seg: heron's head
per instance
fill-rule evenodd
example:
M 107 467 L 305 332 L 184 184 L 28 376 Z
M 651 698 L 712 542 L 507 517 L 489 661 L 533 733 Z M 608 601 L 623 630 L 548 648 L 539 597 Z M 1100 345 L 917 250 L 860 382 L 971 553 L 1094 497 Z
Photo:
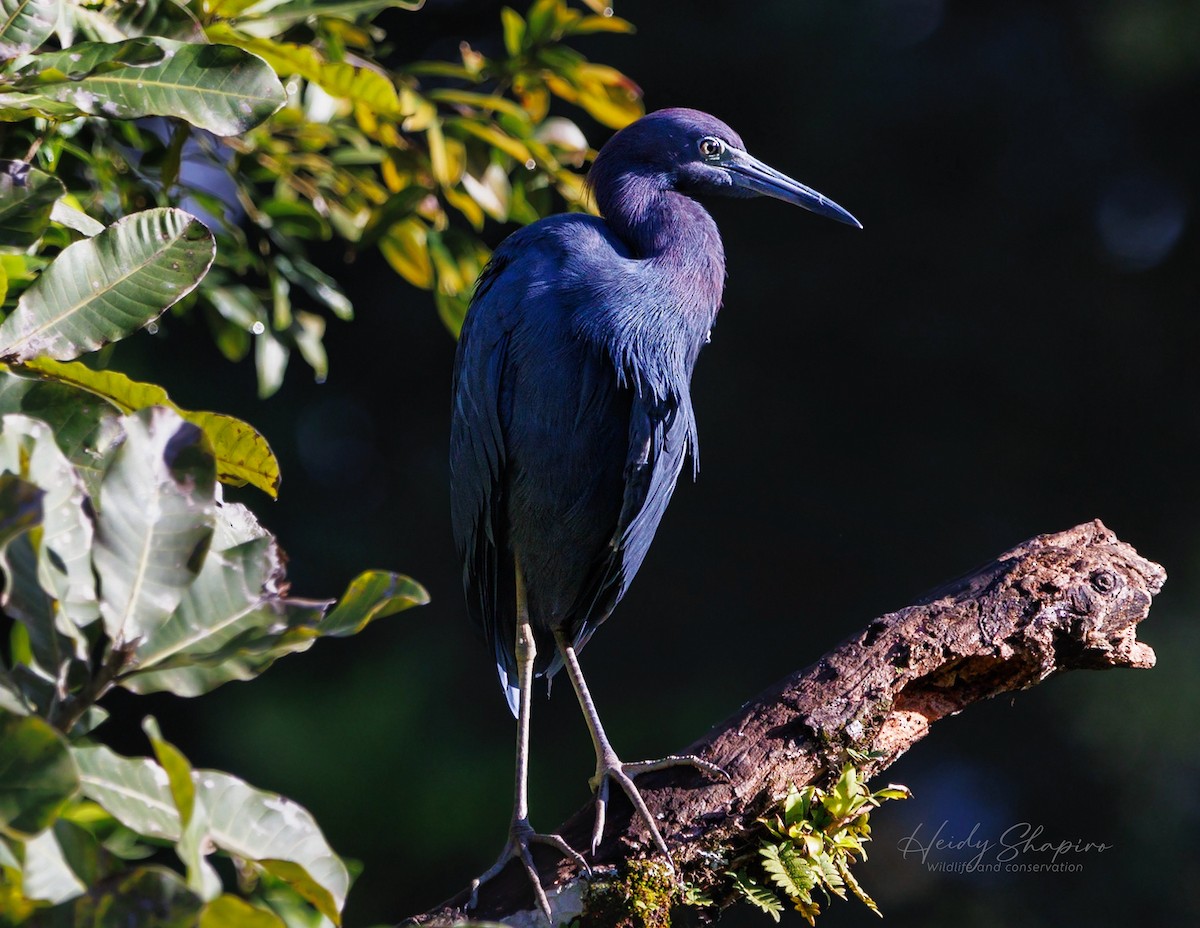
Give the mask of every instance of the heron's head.
M 628 188 L 628 181 L 641 181 L 657 189 L 674 189 L 692 196 L 717 195 L 740 197 L 763 195 L 776 198 L 832 219 L 861 228 L 861 224 L 848 212 L 818 192 L 781 173 L 748 153 L 740 136 L 722 121 L 701 111 L 675 107 L 650 113 L 616 133 L 601 149 L 588 176 L 603 212 L 609 213 L 604 200 Z

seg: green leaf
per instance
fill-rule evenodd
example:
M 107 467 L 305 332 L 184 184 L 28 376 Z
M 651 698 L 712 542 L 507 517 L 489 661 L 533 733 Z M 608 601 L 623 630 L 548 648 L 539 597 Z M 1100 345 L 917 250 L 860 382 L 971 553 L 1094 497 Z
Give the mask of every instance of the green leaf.
M 126 440 L 116 452 L 101 485 L 93 560 L 100 581 L 101 611 L 107 634 L 117 644 L 150 635 L 167 620 L 200 570 L 213 533 L 215 464 L 208 442 L 201 430 L 164 407 L 153 407 L 123 418 Z
M 378 241 L 380 251 L 393 269 L 413 285 L 427 290 L 433 284 L 433 269 L 427 248 L 428 228 L 418 217 L 409 217 L 392 225 Z
M 146 37 L 112 43 L 96 42 L 81 42 L 73 44 L 69 50 L 46 51 L 39 54 L 27 55 L 9 64 L 5 69 L 6 83 L 12 88 L 23 91 L 39 92 L 43 86 L 67 80 L 78 81 L 91 75 L 108 73 L 128 66 L 141 67 L 162 62 L 166 56 L 165 49 Z
M 482 123 L 472 119 L 451 116 L 445 118 L 446 129 L 456 129 L 484 140 L 497 149 L 509 155 L 525 165 L 531 166 L 535 163 L 533 155 L 528 146 L 489 123 Z
M 2 473 L 0 477 L 0 553 L 16 537 L 41 522 L 44 491 L 34 484 L 11 473 Z
M 264 11 L 238 17 L 237 22 L 240 27 L 255 26 L 255 34 L 277 34 L 292 26 L 318 16 L 337 19 L 353 20 L 357 17 L 376 13 L 389 8 L 419 10 L 425 0 L 291 0 L 275 5 L 264 4 Z
M 65 664 L 80 653 L 68 638 L 59 632 L 54 601 L 37 580 L 39 556 L 30 534 L 25 534 L 13 540 L 3 552 L 3 571 L 6 579 L 3 600 L 4 612 L 18 623 L 10 632 L 13 651 L 14 675 L 24 684 L 19 688 L 40 713 L 47 711 L 53 699 L 53 681 L 59 679 Z
M 501 12 L 505 49 L 508 55 L 514 58 L 520 55 L 524 43 L 526 28 L 524 19 L 514 10 L 508 7 L 502 7 Z
M 599 32 L 607 32 L 629 34 L 634 33 L 636 29 L 632 23 L 619 17 L 608 15 L 584 17 L 572 25 L 567 30 L 567 34 L 585 34 Z
M 151 865 L 137 868 L 94 889 L 75 903 L 72 924 L 92 926 L 121 926 L 125 928 L 195 928 L 204 901 L 190 891 L 178 874 L 164 867 Z
M 850 870 L 849 865 L 843 856 L 834 857 L 834 862 L 840 875 L 853 894 L 873 912 L 877 915 L 882 916 L 877 904 L 866 892 Z
M 810 864 L 797 853 L 795 848 L 789 841 L 778 845 L 764 841 L 760 849 L 764 869 L 777 886 L 795 901 L 811 902 L 810 891 L 816 886 L 817 878 Z
M 156 720 L 150 715 L 143 720 L 142 727 L 151 743 L 159 764 L 167 774 L 169 788 L 181 820 L 185 824 L 191 820 L 196 800 L 196 792 L 192 777 L 192 769 L 187 759 L 178 749 L 163 738 Z
M 253 862 L 290 883 L 324 915 L 337 923 L 349 885 L 349 876 L 344 864 L 329 847 L 311 814 L 297 804 L 277 794 L 255 789 L 233 775 L 211 770 L 192 771 L 197 798 L 208 813 L 207 837 L 222 851 Z M 170 790 L 170 778 L 163 768 L 147 758 L 125 758 L 102 746 L 78 746 L 72 749 L 80 769 L 84 793 L 127 827 L 147 836 L 178 842 L 182 832 L 181 821 Z
M 97 235 L 106 228 L 103 224 L 67 203 L 65 199 L 59 199 L 53 205 L 50 211 L 50 219 L 73 230 L 89 237 Z
M 258 395 L 261 400 L 272 396 L 281 387 L 291 351 L 279 338 L 274 331 L 268 329 L 255 337 L 255 361 L 258 380 Z
M 177 412 L 183 419 L 201 428 L 207 436 L 216 459 L 218 479 L 237 486 L 248 483 L 276 498 L 281 477 L 278 462 L 265 438 L 250 425 L 233 417 L 218 413 L 188 411 L 176 406 L 161 386 L 132 380 L 118 371 L 96 371 L 81 363 L 60 363 L 44 357 L 23 364 L 21 370 L 80 388 L 106 400 L 121 411 L 133 412 L 153 406 L 164 406 Z M 0 411 L 3 411 L 3 384 L 0 382 Z
M 830 816 L 836 821 L 844 820 L 866 802 L 868 796 L 857 770 L 853 765 L 847 764 L 843 769 L 838 781 L 830 791 L 823 804 Z
M 269 872 L 285 880 L 325 916 L 338 923 L 349 885 L 349 875 L 343 862 L 330 848 L 311 814 L 291 800 L 252 787 L 235 777 L 218 771 L 197 770 L 195 776 L 210 817 L 210 838 L 224 851 L 256 862 Z
M 141 835 L 162 840 L 178 841 L 182 830 L 178 811 L 171 793 L 169 777 L 162 767 L 148 758 L 130 758 L 119 755 L 103 745 L 75 745 L 70 749 L 79 770 L 79 779 L 83 795 L 98 804 L 122 824 Z
M 459 104 L 486 111 L 504 113 L 512 117 L 522 124 L 529 125 L 531 121 L 528 112 L 517 103 L 510 99 L 496 94 L 489 94 L 446 88 L 439 88 L 430 91 L 427 95 L 430 100 L 451 104 Z
M 82 480 L 56 443 L 51 427 L 41 421 L 24 416 L 9 414 L 0 419 L 0 468 L 25 477 L 46 492 L 41 500 L 43 533 L 37 548 L 37 576 L 42 588 L 55 597 L 64 615 L 77 626 L 86 626 L 99 616 L 99 607 L 91 561 L 93 526 L 89 513 L 89 501 Z M 43 668 L 56 674 L 57 665 Z
M 61 0 L 0 0 L 0 60 L 24 54 L 41 45 L 53 32 L 59 17 Z
M 0 369 L 0 415 L 19 413 L 45 422 L 51 426 L 58 446 L 71 462 L 83 481 L 90 497 L 98 493 L 105 458 L 121 434 L 118 410 L 110 404 L 67 384 L 19 376 L 11 371 Z
M 58 121 L 72 119 L 82 114 L 70 103 L 61 103 L 38 94 L 33 94 L 14 92 L 0 92 L 0 122 L 13 122 L 31 119 L 35 117 Z
M 80 786 L 79 773 L 62 736 L 43 720 L 35 716 L 18 716 L 0 709 L 0 829 L 17 835 L 32 836 L 46 829 L 55 819 L 64 805 L 75 795 Z
M 43 354 L 66 361 L 137 331 L 195 288 L 215 258 L 215 240 L 204 224 L 179 208 L 156 208 L 124 217 L 93 238 L 77 242 L 64 249 L 39 279 L 21 296 L 16 309 L 0 326 L 0 356 L 7 360 L 28 360 Z
M 276 265 L 280 272 L 292 283 L 301 287 L 311 296 L 329 309 L 339 318 L 345 320 L 353 320 L 353 308 L 350 301 L 341 290 L 337 281 L 303 258 L 291 257 L 279 255 L 276 260 Z
M 199 919 L 198 928 L 286 928 L 285 923 L 274 913 L 257 908 L 239 897 L 226 894 L 215 899 L 206 905 Z
M 735 887 L 742 896 L 761 910 L 772 917 L 777 924 L 784 908 L 783 904 L 774 892 L 758 883 L 742 871 L 725 874 L 733 878 Z
M 171 617 L 140 643 L 135 655 L 138 671 L 148 670 L 171 659 L 172 665 L 183 667 L 219 650 L 231 640 L 253 628 L 265 629 L 279 623 L 280 617 L 273 600 L 281 600 L 280 588 L 284 583 L 282 560 L 273 538 L 266 536 L 242 543 L 230 549 L 210 551 L 198 576 Z M 181 695 L 198 695 L 191 691 Z
M 54 830 L 49 828 L 25 843 L 25 849 L 21 888 L 23 895 L 28 899 L 55 905 L 68 901 L 83 894 L 87 888 L 69 865 Z
M 427 604 L 430 596 L 423 587 L 407 576 L 383 571 L 367 571 L 352 580 L 336 607 L 318 625 L 319 634 L 337 637 L 343 637 L 357 634 L 371 621 L 394 614 L 414 606 Z
M 191 44 L 157 37 L 131 39 L 117 43 L 79 43 L 68 49 L 19 59 L 14 64 L 23 91 L 36 88 L 35 98 L 68 106 L 79 114 L 119 119 L 133 119 L 148 116 L 177 117 L 219 136 L 237 136 L 260 124 L 283 105 L 286 93 L 272 69 L 257 56 L 229 45 Z M 117 66 L 126 48 L 143 50 L 150 46 L 160 53 L 158 62 L 141 66 Z M 96 62 L 96 69 L 79 77 L 80 67 Z
M 319 86 L 332 96 L 345 99 L 367 107 L 377 116 L 397 120 L 409 114 L 408 109 L 403 105 L 391 79 L 384 74 L 370 68 L 354 66 L 345 62 L 329 61 L 316 49 L 311 46 L 279 41 L 273 38 L 257 38 L 241 34 L 226 23 L 216 23 L 207 27 L 207 34 L 212 41 L 238 47 L 261 57 L 282 77 L 298 75 Z
M 59 178 L 36 169 L 24 161 L 0 160 L 0 246 L 25 248 L 37 241 L 48 224 L 54 204 L 65 192 L 65 187 Z
M 150 740 L 158 762 L 167 775 L 170 790 L 182 823 L 182 832 L 176 847 L 177 854 L 187 869 L 187 883 L 189 888 L 205 901 L 214 899 L 221 893 L 221 881 L 215 870 L 205 859 L 207 851 L 208 815 L 203 803 L 197 796 L 191 765 L 181 751 L 163 738 L 154 717 L 147 717 L 143 722 L 143 729 Z

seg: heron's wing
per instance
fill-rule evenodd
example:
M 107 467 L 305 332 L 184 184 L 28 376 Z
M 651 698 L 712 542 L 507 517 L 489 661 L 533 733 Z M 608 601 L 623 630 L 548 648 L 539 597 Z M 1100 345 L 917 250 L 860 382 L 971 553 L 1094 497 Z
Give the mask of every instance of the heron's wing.
M 498 252 L 478 281 L 476 293 L 460 334 L 453 374 L 450 456 L 452 528 L 463 568 L 463 579 L 469 615 L 493 647 L 502 684 L 512 707 L 516 693 L 515 636 L 515 571 L 505 538 L 504 497 L 506 454 L 502 423 L 504 396 L 503 372 L 516 317 L 504 279 L 508 263 L 505 252 Z
M 645 557 L 674 490 L 685 459 L 690 450 L 694 455 L 696 445 L 695 424 L 689 396 L 672 395 L 661 399 L 644 389 L 634 391 L 630 408 L 629 443 L 625 469 L 625 488 L 621 513 L 610 543 L 608 555 L 597 571 L 588 592 L 590 603 L 576 638 L 576 647 L 581 647 L 622 598 Z

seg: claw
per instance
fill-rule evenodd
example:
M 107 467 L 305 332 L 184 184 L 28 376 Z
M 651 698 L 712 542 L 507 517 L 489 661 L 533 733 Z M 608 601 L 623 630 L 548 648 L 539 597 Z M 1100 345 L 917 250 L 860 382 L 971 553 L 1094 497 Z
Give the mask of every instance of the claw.
M 596 816 L 592 839 L 592 849 L 593 855 L 601 842 L 606 815 L 610 781 L 616 781 L 650 831 L 654 844 L 666 859 L 671 875 L 675 875 L 674 863 L 667 845 L 652 814 L 632 779 L 641 774 L 677 766 L 690 766 L 715 778 L 730 781 L 729 775 L 718 766 L 692 755 L 672 755 L 660 759 L 628 763 L 621 762 L 615 754 L 610 753 L 598 758 L 597 771 L 591 782 L 596 795 Z
M 468 911 L 477 907 L 479 888 L 497 876 L 507 865 L 510 859 L 515 858 L 519 860 L 529 879 L 539 908 L 545 916 L 549 925 L 554 925 L 551 909 L 530 851 L 530 845 L 535 843 L 547 845 L 573 861 L 590 877 L 592 872 L 590 867 L 582 856 L 572 848 L 558 834 L 543 834 L 535 832 L 526 819 L 517 819 L 510 825 L 510 837 L 495 864 L 471 883 L 471 893 L 467 906 Z

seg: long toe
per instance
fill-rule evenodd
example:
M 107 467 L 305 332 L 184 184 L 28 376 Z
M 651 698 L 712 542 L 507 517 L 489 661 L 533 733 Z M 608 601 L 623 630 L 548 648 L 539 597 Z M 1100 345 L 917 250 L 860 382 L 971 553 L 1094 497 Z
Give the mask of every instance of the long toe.
M 519 861 L 531 884 L 538 906 L 551 927 L 554 923 L 548 898 L 543 887 L 530 850 L 531 844 L 543 844 L 549 846 L 565 857 L 569 858 L 590 876 L 591 868 L 581 855 L 568 845 L 562 837 L 556 834 L 543 834 L 535 832 L 526 820 L 517 820 L 511 825 L 509 839 L 494 865 L 471 883 L 471 894 L 467 907 L 472 910 L 477 906 L 480 887 L 493 879 L 503 871 L 511 859 L 515 858 Z
M 670 755 L 661 759 L 627 763 L 622 765 L 625 772 L 631 776 L 636 776 L 642 773 L 670 768 L 678 766 L 689 766 L 716 779 L 731 783 L 731 778 L 727 772 L 719 766 L 693 755 Z
M 716 779 L 730 781 L 729 775 L 718 766 L 693 755 L 671 755 L 660 759 L 626 763 L 613 756 L 600 759 L 596 775 L 592 781 L 596 792 L 596 817 L 593 835 L 593 854 L 599 845 L 604 827 L 610 782 L 615 782 L 628 797 L 636 813 L 649 829 L 653 842 L 665 858 L 673 874 L 674 870 L 673 860 L 656 821 L 632 779 L 644 773 L 679 766 L 689 766 Z

